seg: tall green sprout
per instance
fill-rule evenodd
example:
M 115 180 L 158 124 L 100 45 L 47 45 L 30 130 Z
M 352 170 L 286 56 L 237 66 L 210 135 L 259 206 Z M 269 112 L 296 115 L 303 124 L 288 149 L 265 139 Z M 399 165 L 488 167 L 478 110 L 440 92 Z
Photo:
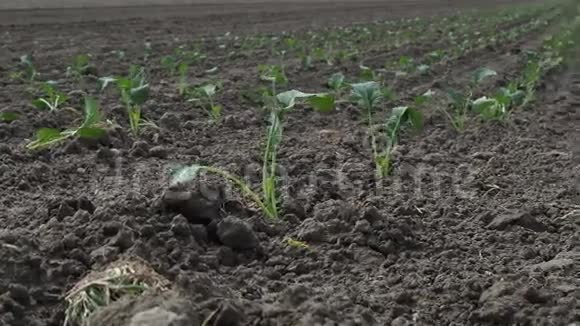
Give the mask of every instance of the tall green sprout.
M 485 67 L 483 67 L 476 70 L 473 74 L 469 84 L 467 90 L 463 91 L 452 90 L 447 93 L 451 101 L 450 106 L 450 110 L 441 109 L 452 125 L 457 131 L 461 132 L 465 129 L 465 125 L 467 121 L 467 115 L 469 110 L 472 106 L 474 101 L 473 98 L 474 93 L 478 86 L 487 78 L 498 75 L 495 71 Z
M 376 108 L 382 99 L 382 94 L 380 85 L 376 82 L 372 81 L 370 82 L 358 83 L 352 85 L 352 94 L 358 105 L 365 110 L 368 127 L 369 128 L 372 153 L 375 164 L 377 175 L 382 175 L 381 168 L 379 161 L 379 153 L 377 145 L 377 138 L 376 131 L 374 127 L 374 116 Z
M 323 112 L 328 112 L 334 109 L 334 98 L 326 94 L 316 93 L 304 93 L 296 90 L 292 90 L 275 95 L 268 108 L 269 112 L 269 124 L 266 133 L 266 140 L 263 157 L 261 195 L 252 189 L 250 185 L 241 178 L 217 167 L 199 165 L 195 164 L 178 170 L 174 175 L 170 186 L 178 186 L 190 182 L 196 178 L 200 172 L 205 171 L 220 176 L 238 188 L 244 196 L 249 197 L 263 212 L 269 219 L 277 219 L 279 215 L 278 204 L 277 181 L 277 177 L 276 173 L 278 164 L 277 155 L 280 144 L 282 140 L 284 115 L 293 109 L 298 99 L 303 99 L 313 107 L 316 111 Z
M 402 106 L 393 108 L 390 116 L 385 124 L 375 124 L 375 112 L 379 103 L 384 97 L 382 87 L 376 82 L 366 82 L 352 85 L 352 90 L 353 98 L 357 101 L 358 105 L 366 111 L 366 116 L 370 138 L 372 153 L 377 177 L 383 178 L 390 174 L 392 167 L 392 154 L 395 148 L 398 143 L 400 130 L 405 124 L 409 124 L 418 130 L 423 127 L 423 118 L 422 114 L 418 109 L 426 103 L 431 97 L 432 93 L 428 92 L 422 95 L 415 97 L 413 105 L 409 106 Z M 384 146 L 380 147 L 378 141 L 379 136 L 384 139 Z
M 49 147 L 56 144 L 60 143 L 65 140 L 76 137 L 85 138 L 101 138 L 105 133 L 105 129 L 102 128 L 102 116 L 99 107 L 98 102 L 92 98 L 86 96 L 85 100 L 84 111 L 84 118 L 81 124 L 77 127 L 64 130 L 49 128 L 41 128 L 36 133 L 36 139 L 28 144 L 26 147 L 31 150 Z
M 142 106 L 147 100 L 149 96 L 149 85 L 146 81 L 145 71 L 143 67 L 133 66 L 130 67 L 128 75 L 123 77 L 105 77 L 98 79 L 101 85 L 100 89 L 103 90 L 111 83 L 116 83 L 118 89 L 121 95 L 121 99 L 126 109 L 130 125 L 130 128 L 134 136 L 138 136 L 142 123 Z

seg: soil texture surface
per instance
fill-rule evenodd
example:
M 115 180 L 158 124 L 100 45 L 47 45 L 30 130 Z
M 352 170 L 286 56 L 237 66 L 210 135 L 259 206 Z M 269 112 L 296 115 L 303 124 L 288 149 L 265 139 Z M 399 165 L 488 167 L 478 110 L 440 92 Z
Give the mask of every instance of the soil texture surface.
M 124 257 L 139 257 L 172 284 L 172 290 L 120 301 L 93 315 L 87 325 L 178 325 L 345 325 L 575 325 L 580 319 L 580 177 L 580 64 L 572 60 L 544 77 L 533 102 L 504 121 L 484 121 L 471 114 L 464 132 L 454 130 L 436 106 L 445 104 L 444 96 L 424 108 L 424 128 L 419 133 L 404 129 L 394 154 L 392 175 L 377 181 L 363 113 L 346 96 L 332 113 L 318 113 L 301 104 L 287 114 L 278 158 L 280 221 L 269 221 L 258 208 L 223 180 L 206 174 L 185 192 L 174 193 L 168 187 L 170 171 L 176 166 L 196 163 L 217 166 L 244 178 L 259 192 L 267 119 L 253 90 L 268 84 L 259 79 L 259 64 L 278 64 L 281 54 L 262 42 L 294 33 L 299 38 L 321 33 L 331 40 L 328 30 L 366 26 L 373 36 L 376 20 L 395 19 L 383 36 L 403 40 L 379 46 L 378 39 L 356 39 L 361 51 L 355 60 L 317 58 L 308 68 L 296 55 L 284 57 L 289 88 L 312 92 L 328 91 L 326 83 L 331 74 L 341 71 L 349 82 L 356 82 L 362 65 L 387 70 L 387 83 L 398 97 L 384 111 L 430 89 L 440 95 L 450 88 L 467 86 L 471 72 L 483 65 L 497 71 L 477 92 L 501 86 L 522 70 L 521 53 L 539 48 L 545 36 L 557 30 L 563 14 L 552 8 L 532 17 L 522 16 L 489 24 L 471 9 L 484 13 L 512 1 L 409 1 L 259 4 L 178 6 L 142 8 L 0 11 L 0 112 L 18 112 L 18 120 L 0 122 L 0 326 L 62 326 L 65 319 L 65 295 L 86 275 Z M 189 68 L 188 83 L 195 85 L 220 80 L 220 89 L 215 99 L 223 108 L 221 120 L 212 121 L 204 110 L 176 94 L 177 76 L 168 74 L 160 59 L 187 43 L 204 52 L 203 62 Z M 124 75 L 132 64 L 145 65 L 151 89 L 148 101 L 143 106 L 143 117 L 150 122 L 136 138 L 129 130 L 125 109 L 114 86 L 99 92 L 96 77 Z M 82 121 L 83 93 L 97 97 L 104 117 L 112 124 L 101 140 L 72 139 L 45 150 L 26 149 L 39 127 L 68 128 Z M 30 105 L 33 96 L 28 84 L 10 75 L 24 54 L 30 54 L 41 80 L 55 80 L 71 99 L 56 111 L 40 111 Z M 384 67 L 402 57 L 427 58 L 438 50 L 448 50 L 449 58 L 431 63 L 427 73 L 390 71 Z M 95 70 L 79 80 L 64 76 L 75 55 L 88 53 Z M 505 41 L 450 54 L 462 38 L 471 39 L 501 38 Z M 263 35 L 251 49 L 238 44 L 247 35 Z M 421 16 L 427 24 L 405 18 Z M 466 26 L 461 16 L 474 15 Z M 474 33 L 462 35 L 463 25 Z

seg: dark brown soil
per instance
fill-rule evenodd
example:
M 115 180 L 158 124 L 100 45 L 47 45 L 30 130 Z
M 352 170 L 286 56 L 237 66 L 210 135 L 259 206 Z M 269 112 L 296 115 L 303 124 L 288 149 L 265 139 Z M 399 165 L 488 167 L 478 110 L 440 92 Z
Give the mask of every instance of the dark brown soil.
M 224 107 L 224 119 L 216 124 L 174 94 L 174 79 L 166 76 L 157 64 L 161 56 L 202 35 L 308 29 L 313 25 L 341 25 L 387 17 L 436 14 L 476 5 L 474 0 L 443 7 L 442 1 L 330 5 L 317 3 L 293 8 L 273 5 L 245 10 L 234 7 L 220 13 L 178 13 L 173 6 L 165 15 L 187 18 L 146 18 L 100 22 L 33 24 L 37 19 L 20 20 L 26 13 L 0 12 L 0 21 L 19 24 L 0 27 L 0 111 L 22 112 L 19 120 L 0 124 L 0 326 L 63 325 L 65 293 L 86 274 L 124 256 L 140 256 L 175 285 L 175 293 L 147 296 L 113 306 L 95 316 L 90 325 L 129 325 L 152 314 L 166 321 L 151 325 L 199 325 L 214 312 L 210 325 L 572 325 L 580 319 L 579 245 L 580 193 L 580 68 L 571 64 L 547 77 L 532 107 L 519 111 L 506 123 L 471 120 L 465 133 L 456 133 L 436 110 L 428 108 L 425 128 L 418 136 L 406 132 L 397 151 L 393 175 L 380 184 L 376 182 L 364 125 L 356 107 L 344 104 L 332 114 L 318 114 L 301 107 L 289 114 L 279 155 L 283 204 L 280 222 L 270 223 L 234 190 L 211 178 L 196 184 L 201 202 L 194 205 L 168 205 L 164 198 L 170 169 L 175 165 L 197 163 L 216 165 L 243 176 L 258 187 L 266 121 L 257 104 L 242 95 L 257 84 L 256 65 L 273 60 L 267 51 L 237 58 L 226 58 L 216 45 L 205 67 L 197 67 L 191 82 L 205 82 L 202 71 L 216 65 L 225 88 L 218 100 Z M 124 73 L 134 58 L 141 58 L 144 42 L 151 41 L 154 51 L 150 72 L 152 95 L 144 109 L 144 116 L 160 127 L 148 129 L 136 140 L 122 127 L 112 129 L 100 142 L 74 141 L 52 149 L 32 152 L 24 148 L 38 127 L 66 127 L 78 120 L 79 113 L 65 109 L 54 113 L 32 110 L 25 85 L 12 81 L 7 74 L 22 54 L 32 54 L 43 79 L 61 79 L 73 55 L 90 52 L 101 76 Z M 485 87 L 499 86 L 521 68 L 517 53 L 537 47 L 546 28 L 539 28 L 509 43 L 474 51 L 463 57 L 434 66 L 432 73 L 391 83 L 401 99 L 428 88 L 442 94 L 447 87 L 461 85 L 475 68 L 488 65 L 501 75 Z M 317 64 L 314 71 L 305 72 L 292 60 L 287 69 L 292 88 L 318 92 L 332 72 L 343 71 L 350 79 L 355 77 L 359 62 L 331 66 Z M 116 92 L 110 91 L 99 98 L 106 117 L 127 126 Z M 423 54 L 446 45 L 445 39 L 430 40 L 427 36 L 423 42 L 391 50 L 397 53 Z M 308 249 L 292 247 L 288 239 L 306 242 Z M 53 12 L 39 21 L 47 22 L 64 16 Z M 124 60 L 110 54 L 113 49 L 127 52 Z M 70 91 L 79 86 L 63 79 L 64 89 Z M 80 106 L 80 98 L 75 97 L 69 105 Z M 111 9 L 94 9 L 93 16 Z

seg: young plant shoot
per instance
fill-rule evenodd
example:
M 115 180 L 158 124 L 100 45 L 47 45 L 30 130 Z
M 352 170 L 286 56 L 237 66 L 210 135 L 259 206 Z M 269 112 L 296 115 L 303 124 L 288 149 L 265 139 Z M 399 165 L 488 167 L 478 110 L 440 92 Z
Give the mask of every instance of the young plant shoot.
M 188 89 L 189 85 L 187 80 L 187 76 L 189 69 L 189 67 L 187 63 L 180 63 L 177 68 L 179 76 L 178 87 L 178 94 L 183 97 L 186 93 Z
M 38 73 L 32 61 L 32 57 L 29 55 L 24 55 L 20 57 L 20 61 L 18 65 L 18 70 L 11 76 L 15 79 L 19 79 L 25 82 L 33 83 L 36 79 L 38 77 Z
M 386 177 L 391 171 L 392 167 L 392 153 L 395 147 L 398 143 L 398 135 L 402 126 L 409 123 L 416 129 L 422 128 L 423 122 L 422 113 L 417 109 L 425 104 L 432 96 L 432 92 L 428 92 L 415 98 L 413 106 L 407 106 L 397 107 L 393 109 L 390 117 L 385 125 L 376 125 L 374 115 L 379 103 L 384 97 L 384 93 L 380 85 L 375 82 L 367 82 L 352 85 L 352 93 L 359 106 L 365 110 L 369 130 L 372 153 L 377 177 L 382 178 Z M 381 135 L 385 140 L 384 148 L 379 148 L 378 139 Z
M 220 105 L 216 105 L 214 98 L 216 94 L 218 89 L 218 85 L 214 84 L 206 84 L 206 85 L 198 87 L 192 90 L 188 96 L 189 97 L 188 102 L 199 103 L 202 107 L 208 114 L 211 120 L 215 122 L 220 120 L 223 107 Z
M 40 110 L 44 110 L 55 111 L 64 103 L 70 98 L 65 94 L 56 89 L 56 82 L 48 81 L 42 84 L 43 96 L 31 102 L 33 106 Z
M 128 76 L 116 78 L 105 77 L 100 79 L 102 83 L 101 89 L 105 89 L 106 85 L 112 82 L 116 82 L 117 87 L 119 90 L 121 95 L 121 99 L 126 108 L 129 120 L 131 130 L 134 136 L 138 135 L 140 130 L 140 126 L 143 125 L 141 113 L 142 111 L 142 105 L 147 101 L 149 94 L 149 84 L 146 82 L 144 68 L 135 66 L 131 66 Z
M 87 55 L 78 55 L 73 58 L 72 65 L 68 66 L 66 73 L 67 77 L 71 77 L 77 80 L 82 80 L 83 77 L 87 75 L 92 75 L 96 74 L 96 68 L 90 61 L 90 57 Z
M 479 114 L 483 118 L 487 120 L 497 120 L 504 121 L 508 119 L 513 109 L 523 105 L 525 98 L 525 92 L 517 88 L 517 83 L 512 83 L 506 87 L 503 87 L 498 90 L 493 97 L 488 97 L 484 96 L 474 100 L 472 104 L 473 110 Z
M 457 131 L 462 132 L 465 128 L 465 124 L 467 120 L 467 114 L 470 108 L 472 108 L 474 91 L 481 82 L 490 77 L 498 75 L 496 72 L 488 68 L 482 67 L 475 71 L 470 82 L 467 90 L 463 92 L 452 90 L 448 92 L 448 95 L 451 100 L 450 107 L 450 111 L 443 109 L 442 110 L 444 114 L 449 120 L 452 125 Z
M 347 85 L 345 81 L 345 75 L 340 72 L 336 73 L 335 73 L 328 79 L 327 84 L 333 94 L 334 98 L 338 101 L 343 97 L 343 92 L 345 88 Z
M 76 137 L 85 138 L 99 138 L 103 136 L 105 132 L 101 125 L 101 115 L 97 101 L 89 97 L 85 97 L 84 118 L 82 124 L 76 128 L 70 128 L 62 131 L 57 129 L 47 128 L 42 128 L 37 131 L 35 140 L 29 143 L 26 147 L 31 150 L 49 147 L 68 139 Z
M 262 175 L 262 195 L 251 189 L 253 188 L 241 178 L 219 168 L 210 166 L 194 165 L 180 169 L 174 174 L 171 185 L 175 187 L 181 184 L 185 184 L 196 178 L 200 172 L 205 171 L 222 177 L 237 187 L 243 195 L 250 198 L 263 212 L 269 219 L 278 219 L 278 207 L 277 180 L 276 172 L 277 168 L 277 152 L 282 139 L 283 129 L 283 119 L 285 114 L 293 109 L 299 99 L 303 99 L 313 107 L 316 111 L 323 112 L 330 112 L 334 107 L 334 99 L 330 96 L 326 94 L 316 93 L 304 93 L 296 90 L 293 90 L 277 94 L 275 104 L 268 108 L 270 112 L 263 158 Z

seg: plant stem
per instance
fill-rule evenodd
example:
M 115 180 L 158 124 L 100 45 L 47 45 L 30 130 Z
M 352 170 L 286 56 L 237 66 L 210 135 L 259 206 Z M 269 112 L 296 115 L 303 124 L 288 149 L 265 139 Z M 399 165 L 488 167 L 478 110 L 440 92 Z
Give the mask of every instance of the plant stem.
M 231 182 L 239 188 L 241 192 L 255 202 L 269 218 L 273 219 L 277 219 L 277 213 L 270 210 L 266 204 L 261 200 L 259 195 L 254 192 L 242 179 L 221 169 L 209 166 L 200 166 L 200 168 L 214 174 L 218 175 Z
M 379 156 L 377 147 L 376 142 L 376 138 L 374 128 L 372 112 L 372 104 L 368 102 L 366 103 L 367 109 L 367 116 L 371 139 L 371 146 L 373 153 L 373 158 L 375 162 L 375 166 L 376 172 L 379 177 L 382 177 L 382 174 L 379 160 Z
M 267 141 L 264 155 L 262 173 L 262 181 L 263 195 L 267 206 L 270 212 L 273 212 L 274 217 L 277 217 L 276 181 L 276 162 L 277 146 L 280 140 L 282 128 L 278 109 L 273 109 L 270 116 L 271 124 L 268 128 L 267 135 Z

